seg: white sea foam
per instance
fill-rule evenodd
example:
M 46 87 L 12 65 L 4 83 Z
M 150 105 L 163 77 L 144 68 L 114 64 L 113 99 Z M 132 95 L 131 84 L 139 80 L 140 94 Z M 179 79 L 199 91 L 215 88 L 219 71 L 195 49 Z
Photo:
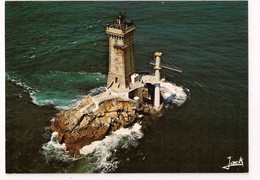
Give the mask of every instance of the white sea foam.
M 40 106 L 47 105 L 54 105 L 56 109 L 61 110 L 66 110 L 72 108 L 77 108 L 81 101 L 80 100 L 88 96 L 93 96 L 101 93 L 106 91 L 106 87 L 105 86 L 101 86 L 90 90 L 88 94 L 84 96 L 79 96 L 76 98 L 71 100 L 65 105 L 61 103 L 58 102 L 61 100 L 57 99 L 46 99 L 40 100 L 38 99 L 34 96 L 32 96 L 32 101 L 36 104 Z
M 59 110 L 66 110 L 72 108 L 76 108 L 79 104 L 81 99 L 82 99 L 87 96 L 93 96 L 101 93 L 105 91 L 106 91 L 106 87 L 101 86 L 90 90 L 88 95 L 82 96 L 78 96 L 77 98 L 70 100 L 69 99 L 67 100 L 55 98 L 49 99 L 41 99 L 38 97 L 37 96 L 37 92 L 30 94 L 31 99 L 32 97 L 32 102 L 37 105 L 40 106 L 50 105 L 54 105 L 55 108 Z
M 24 82 L 21 81 L 24 81 L 20 79 L 15 76 L 8 75 L 6 72 L 6 79 L 12 82 L 18 86 L 22 87 L 24 92 L 28 93 L 30 97 L 31 98 L 33 103 L 39 106 L 52 105 L 57 105 L 56 107 L 58 109 L 67 109 L 71 107 L 75 107 L 76 105 L 76 99 L 72 100 L 71 101 L 70 105 L 66 106 L 58 105 L 57 101 L 60 101 L 57 99 L 41 99 L 37 98 L 37 93 L 39 93 L 39 90 L 37 88 L 33 88 L 29 86 Z
M 66 149 L 66 145 L 64 143 L 62 144 L 59 143 L 57 139 L 58 135 L 58 132 L 53 132 L 51 138 L 51 140 L 47 143 L 42 146 L 42 152 L 45 156 L 47 161 L 55 159 L 57 161 L 61 161 L 65 162 L 71 160 L 71 159 L 67 153 Z
M 161 93 L 163 97 L 168 103 L 172 103 L 178 105 L 176 106 L 181 106 L 186 100 L 187 99 L 187 95 L 185 91 L 189 92 L 189 90 L 184 88 L 180 86 L 178 86 L 169 82 L 164 82 L 166 83 L 161 83 Z
M 32 99 L 34 98 L 34 94 L 39 91 L 36 89 L 38 88 L 33 88 L 27 85 L 26 83 L 22 82 L 22 80 L 14 76 L 12 76 L 6 73 L 6 79 L 12 82 L 18 86 L 22 87 L 24 92 L 29 93 L 29 94 Z
M 54 100 L 50 99 L 46 99 L 40 100 L 36 98 L 38 97 L 35 96 L 30 97 L 32 98 L 32 102 L 37 105 L 39 106 L 50 105 L 54 105 Z
M 52 148 L 65 150 L 66 148 L 65 144 L 63 143 L 64 144 L 59 144 L 57 140 L 58 134 L 58 132 L 53 132 L 51 138 L 51 140 L 46 144 L 47 145 L 43 147 L 48 149 Z
M 83 147 L 80 151 L 81 154 L 86 156 L 90 155 L 91 156 L 95 156 L 96 158 L 96 163 L 95 161 L 96 166 L 94 170 L 98 170 L 102 172 L 106 172 L 115 170 L 116 169 L 119 162 L 119 161 L 114 158 L 113 159 L 115 152 L 119 149 L 124 149 L 130 146 L 137 146 L 138 144 L 138 139 L 140 139 L 144 136 L 141 130 L 141 125 L 140 125 L 136 123 L 132 127 L 128 128 L 121 128 L 110 135 L 105 137 L 103 140 L 93 142 L 89 145 Z
M 54 99 L 43 99 L 37 98 L 37 94 L 33 94 L 35 95 L 31 95 L 32 101 L 35 104 L 39 106 L 44 106 L 53 105 L 56 109 L 61 110 L 66 110 L 70 108 L 76 108 L 77 106 L 78 99 L 67 100 L 65 104 L 63 99 L 52 98 Z M 64 103 L 61 103 L 62 102 Z
M 25 91 L 26 92 L 33 93 L 37 92 L 37 89 L 31 87 L 26 84 L 27 83 L 22 82 L 22 80 L 14 76 L 8 75 L 6 72 L 6 79 L 14 83 L 18 86 L 22 87 Z
M 89 145 L 84 146 L 80 151 L 81 157 L 75 158 L 70 157 L 67 153 L 65 144 L 61 144 L 57 141 L 58 133 L 53 131 L 50 141 L 42 146 L 42 152 L 45 156 L 47 161 L 56 161 L 67 162 L 82 159 L 86 162 L 86 167 L 85 171 L 90 172 L 107 172 L 114 171 L 117 167 L 120 162 L 115 158 L 115 153 L 120 149 L 125 149 L 131 146 L 138 147 L 138 140 L 142 138 L 143 134 L 141 130 L 141 125 L 136 123 L 132 127 L 126 128 L 121 128 L 113 132 L 111 135 L 107 136 L 102 140 L 93 142 Z

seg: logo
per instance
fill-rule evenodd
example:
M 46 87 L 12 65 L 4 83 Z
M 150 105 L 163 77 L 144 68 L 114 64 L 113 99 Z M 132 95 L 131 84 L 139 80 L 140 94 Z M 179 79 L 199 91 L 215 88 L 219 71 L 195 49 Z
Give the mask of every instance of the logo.
M 228 159 L 228 165 L 221 167 L 224 169 L 229 170 L 231 166 L 232 167 L 237 166 L 242 166 L 243 167 L 244 166 L 243 162 L 243 158 L 241 156 L 238 161 L 231 161 L 231 156 L 230 156 L 226 158 Z

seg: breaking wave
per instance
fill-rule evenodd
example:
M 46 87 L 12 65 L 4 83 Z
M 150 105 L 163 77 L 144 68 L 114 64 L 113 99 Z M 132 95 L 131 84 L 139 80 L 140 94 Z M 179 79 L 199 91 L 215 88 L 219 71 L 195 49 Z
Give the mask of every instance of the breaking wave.
M 41 152 L 45 155 L 46 159 L 47 162 L 54 159 L 57 161 L 66 162 L 64 161 L 72 160 L 72 159 L 67 153 L 65 143 L 61 144 L 59 143 L 57 139 L 58 135 L 58 132 L 53 132 L 51 138 L 51 140 L 47 143 L 42 146 L 43 151 Z
M 110 135 L 105 137 L 105 139 L 98 141 L 92 142 L 91 144 L 84 147 L 80 150 L 80 153 L 86 156 L 89 155 L 94 155 L 97 159 L 95 163 L 96 165 L 95 170 L 100 170 L 101 172 L 105 172 L 114 171 L 117 167 L 117 165 L 121 162 L 114 157 L 115 152 L 119 149 L 125 149 L 129 147 L 129 146 L 133 146 L 137 147 L 138 146 L 138 142 L 137 140 L 142 138 L 143 134 L 141 130 L 141 125 L 140 125 L 136 123 L 132 127 L 128 128 L 121 128 Z
M 164 82 L 166 83 L 161 83 L 161 94 L 165 100 L 169 103 L 176 104 L 174 105 L 180 106 L 185 102 L 188 97 L 189 91 L 189 89 L 185 88 L 181 87 L 183 86 L 178 86 L 174 84 L 169 82 Z
M 42 146 L 42 152 L 45 156 L 47 161 L 67 162 L 70 161 L 84 161 L 85 166 L 80 169 L 81 172 L 110 172 L 116 170 L 120 161 L 116 157 L 116 152 L 120 149 L 125 149 L 131 146 L 136 148 L 138 145 L 138 140 L 142 138 L 143 134 L 141 130 L 141 125 L 135 123 L 132 127 L 126 128 L 121 128 L 113 132 L 111 135 L 107 136 L 102 140 L 93 142 L 89 145 L 84 146 L 80 151 L 81 157 L 79 158 L 71 158 L 67 153 L 65 144 L 59 144 L 57 140 L 58 133 L 53 131 L 52 135 L 51 140 L 47 143 Z

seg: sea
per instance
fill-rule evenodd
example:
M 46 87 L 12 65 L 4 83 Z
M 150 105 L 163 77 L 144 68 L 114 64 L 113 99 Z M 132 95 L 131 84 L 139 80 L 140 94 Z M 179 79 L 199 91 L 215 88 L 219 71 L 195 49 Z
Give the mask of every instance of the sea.
M 19 2 L 5 1 L 5 72 L 6 116 L 5 120 L 6 140 L 6 173 L 147 173 L 224 172 L 248 172 L 248 1 L 219 2 L 215 1 L 184 2 L 176 1 L 135 2 L 131 1 L 107 2 Z M 171 84 L 174 97 L 172 103 L 168 105 L 165 114 L 159 118 L 152 118 L 147 128 L 137 123 L 128 128 L 122 128 L 101 140 L 84 147 L 80 151 L 82 156 L 78 158 L 68 157 L 65 144 L 59 144 L 56 139 L 57 134 L 50 131 L 50 125 L 57 113 L 62 110 L 75 107 L 80 99 L 88 95 L 94 95 L 105 90 L 108 70 L 108 38 L 105 32 L 106 26 L 114 21 L 119 12 L 126 13 L 128 18 L 133 20 L 136 26 L 135 37 L 135 52 L 137 72 L 148 72 L 152 69 L 149 63 L 155 51 L 162 51 L 164 59 L 182 69 L 182 74 L 162 68 L 162 76 Z M 229 165 L 229 156 L 232 161 L 238 161 L 242 158 L 243 165 L 231 166 L 229 170 L 222 167 Z

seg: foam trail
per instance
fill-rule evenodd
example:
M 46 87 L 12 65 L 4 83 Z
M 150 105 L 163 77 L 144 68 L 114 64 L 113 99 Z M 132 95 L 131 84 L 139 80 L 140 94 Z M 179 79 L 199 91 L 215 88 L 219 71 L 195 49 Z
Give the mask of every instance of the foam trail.
M 27 85 L 26 80 L 17 77 L 20 77 L 14 73 L 10 72 L 5 74 L 8 81 L 10 81 L 18 86 L 22 87 L 24 92 L 29 93 L 32 103 L 33 103 L 39 106 L 53 105 L 56 109 L 61 110 L 66 110 L 70 108 L 74 108 L 77 107 L 79 100 L 85 96 L 80 96 L 76 95 L 74 96 L 69 93 L 65 97 L 59 95 L 65 92 L 57 91 L 55 87 L 45 86 L 50 82 L 56 82 L 58 83 L 63 82 L 68 83 L 68 88 L 75 85 L 73 83 L 83 84 L 89 81 L 102 82 L 105 80 L 106 76 L 98 72 L 91 73 L 81 72 L 65 72 L 55 71 L 53 72 L 51 71 L 47 74 L 37 75 L 41 80 L 37 86 L 41 88 L 40 92 L 36 87 L 31 87 Z M 102 87 L 95 88 L 91 90 L 88 95 L 92 96 L 100 93 L 105 91 L 107 87 L 100 86 Z
M 38 97 L 37 99 L 37 93 L 31 96 L 32 100 L 33 103 L 39 106 L 53 105 L 56 109 L 61 110 L 66 110 L 70 108 L 76 108 L 77 106 L 77 102 L 80 100 L 78 99 L 71 99 L 73 100 L 67 99 L 68 100 L 54 98 L 50 99 L 41 99 Z
M 35 93 L 39 91 L 35 88 L 33 88 L 27 85 L 26 83 L 22 82 L 22 80 L 14 76 L 12 76 L 6 73 L 5 76 L 6 74 L 6 79 L 14 83 L 18 86 L 22 87 L 24 90 L 24 92 L 27 92 L 31 95 L 35 94 Z
M 140 125 L 136 123 L 132 127 L 128 128 L 121 128 L 110 135 L 105 137 L 103 140 L 93 142 L 89 145 L 83 147 L 80 151 L 81 154 L 86 156 L 90 155 L 94 155 L 97 158 L 95 162 L 96 166 L 94 170 L 98 170 L 102 172 L 114 171 L 116 169 L 119 162 L 114 158 L 113 157 L 114 153 L 119 149 L 124 149 L 130 146 L 135 146 L 139 145 L 137 140 L 143 137 L 143 133 L 141 131 L 141 125 Z
M 185 91 L 189 92 L 189 90 L 184 88 L 180 86 L 178 86 L 169 82 L 164 82 L 166 83 L 161 83 L 161 93 L 164 99 L 167 100 L 168 103 L 172 103 L 178 105 L 176 106 L 181 106 L 186 100 L 187 99 L 187 95 Z

